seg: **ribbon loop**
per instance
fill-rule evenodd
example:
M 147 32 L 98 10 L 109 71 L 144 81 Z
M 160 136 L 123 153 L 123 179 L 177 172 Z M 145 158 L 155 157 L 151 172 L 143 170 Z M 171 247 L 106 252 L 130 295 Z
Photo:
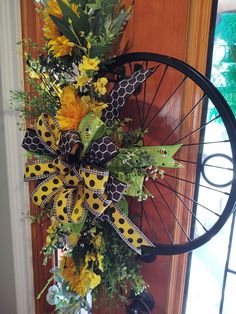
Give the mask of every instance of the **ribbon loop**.
M 22 147 L 26 150 L 32 152 L 36 154 L 45 155 L 53 157 L 55 157 L 58 155 L 54 152 L 53 152 L 46 147 L 37 133 L 36 130 L 28 128 L 26 131 L 25 136 L 22 143 Z
M 48 150 L 53 154 L 56 155 L 58 155 L 58 149 L 56 143 L 57 140 L 51 128 L 52 122 L 52 118 L 47 114 L 41 114 L 37 120 L 36 123 L 36 132 L 38 136 L 39 137 L 46 148 Z M 54 124 L 53 124 L 55 128 L 56 130 L 56 125 Z M 51 125 L 50 124 L 51 121 Z
M 51 200 L 54 196 L 56 194 L 63 189 L 63 183 L 59 176 L 55 175 L 51 175 L 50 177 L 46 179 L 38 185 L 36 187 L 32 193 L 31 197 L 35 204 L 41 208 L 42 208 L 51 201 Z
M 115 145 L 110 137 L 106 136 L 103 137 L 98 139 L 91 145 L 91 148 L 86 159 L 87 159 L 89 163 L 94 164 L 94 163 L 98 165 L 105 164 L 103 163 L 107 162 L 113 158 L 118 154 L 118 150 L 116 145 Z
M 58 171 L 56 167 L 54 167 L 53 163 L 54 162 L 50 163 L 43 161 L 31 161 L 31 162 L 25 164 L 24 180 L 27 181 L 38 180 L 46 178 L 54 174 L 58 174 Z

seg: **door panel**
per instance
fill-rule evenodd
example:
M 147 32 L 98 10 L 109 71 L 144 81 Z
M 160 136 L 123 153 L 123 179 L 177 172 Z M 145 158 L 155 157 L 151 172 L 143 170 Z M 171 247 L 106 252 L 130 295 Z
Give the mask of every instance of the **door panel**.
M 147 1 L 135 0 L 132 13 L 118 49 L 119 53 L 126 52 L 134 52 L 143 51 L 169 55 L 185 61 L 204 73 L 205 69 L 211 9 L 211 1 L 197 0 L 149 0 Z M 181 307 L 183 294 L 182 290 L 185 276 L 186 256 L 182 255 L 176 257 L 158 256 L 155 262 L 143 265 L 143 274 L 156 301 L 156 306 L 153 312 L 157 314 L 174 314 L 181 313 Z M 51 264 L 46 268 L 42 266 L 42 257 L 39 253 L 44 242 L 47 225 L 34 224 L 32 227 L 33 249 L 34 269 L 35 291 L 36 296 L 47 280 Z M 22 18 L 23 38 L 30 38 L 34 41 L 38 42 L 42 42 L 42 26 L 39 18 L 35 11 L 34 5 L 32 0 L 21 0 L 22 10 Z M 182 90 L 182 96 L 176 98 L 176 101 L 182 101 L 182 111 L 187 110 L 188 102 L 196 97 L 196 91 L 190 89 L 188 92 Z M 161 120 L 163 135 L 168 131 L 174 123 L 175 118 L 178 112 L 166 113 L 165 119 Z M 116 309 L 114 303 L 109 310 L 105 313 L 103 306 L 99 306 L 99 299 L 96 303 L 97 307 L 92 313 L 98 314 L 125 313 L 125 308 L 121 305 L 118 310 Z M 37 301 L 36 305 L 37 313 L 48 313 L 51 311 L 43 295 L 41 301 Z M 128 0 L 124 0 L 124 5 L 128 6 L 134 1 Z M 193 168 L 191 177 L 196 176 Z M 183 219 L 188 222 L 188 217 L 180 217 Z M 195 119 L 197 124 L 200 114 Z M 152 81 L 150 81 L 150 89 L 152 85 Z M 25 88 L 29 89 L 27 83 Z M 178 213 L 178 204 L 176 204 L 177 210 Z

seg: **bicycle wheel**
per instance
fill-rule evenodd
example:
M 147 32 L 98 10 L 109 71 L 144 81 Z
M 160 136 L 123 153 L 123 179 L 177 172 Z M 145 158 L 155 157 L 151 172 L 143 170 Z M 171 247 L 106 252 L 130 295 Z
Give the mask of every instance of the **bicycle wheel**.
M 129 123 L 129 127 L 134 129 L 149 130 L 144 139 L 144 146 L 183 144 L 174 157 L 176 161 L 182 164 L 182 168 L 174 169 L 162 167 L 165 172 L 164 178 L 150 179 L 145 183 L 145 187 L 154 197 L 140 202 L 134 198 L 128 198 L 130 216 L 137 225 L 151 241 L 155 243 L 155 247 L 142 247 L 142 252 L 147 253 L 165 255 L 172 255 L 190 251 L 206 243 L 220 230 L 235 207 L 236 183 L 235 175 L 236 155 L 236 128 L 234 116 L 223 97 L 207 78 L 190 66 L 181 61 L 167 56 L 150 53 L 132 53 L 117 57 L 110 64 L 106 74 L 112 87 L 118 81 L 131 76 L 138 69 L 155 69 L 153 73 L 126 102 L 121 114 L 123 118 L 127 117 L 132 119 Z M 221 160 L 211 157 L 222 153 L 226 154 L 226 159 Z

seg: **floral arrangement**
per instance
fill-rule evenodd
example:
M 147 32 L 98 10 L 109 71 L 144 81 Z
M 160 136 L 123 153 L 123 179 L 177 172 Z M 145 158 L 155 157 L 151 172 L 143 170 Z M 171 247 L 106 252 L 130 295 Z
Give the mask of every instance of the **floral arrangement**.
M 131 288 L 134 294 L 140 294 L 147 287 L 140 273 L 141 265 L 136 256 L 142 254 L 142 246 L 155 246 L 129 218 L 127 196 L 134 197 L 141 201 L 153 196 L 143 189 L 143 183 L 146 177 L 164 177 L 164 171 L 159 168 L 165 159 L 165 167 L 182 167 L 172 157 L 181 145 L 158 147 L 143 147 L 143 137 L 147 131 L 126 129 L 128 119 L 120 120 L 120 114 L 127 100 L 156 69 L 138 70 L 132 76 L 121 79 L 109 90 L 109 80 L 105 75 L 101 75 L 109 62 L 114 41 L 118 39 L 129 16 L 130 9 L 124 10 L 118 0 L 40 0 L 39 9 L 43 17 L 46 43 L 44 47 L 36 47 L 40 53 L 36 59 L 28 53 L 26 57 L 27 71 L 33 92 L 16 91 L 12 92 L 12 100 L 24 121 L 35 121 L 26 131 L 22 146 L 28 151 L 28 161 L 25 166 L 25 181 L 35 181 L 35 187 L 31 195 L 32 200 L 41 210 L 38 220 L 45 216 L 51 219 L 45 244 L 42 250 L 45 264 L 54 254 L 55 250 L 60 250 L 62 255 L 58 264 L 51 270 L 52 276 L 39 296 L 48 288 L 47 301 L 55 306 L 58 313 L 79 313 L 81 308 L 90 309 L 85 297 L 92 291 L 94 297 L 98 296 L 101 290 L 108 297 L 119 296 L 121 301 L 125 301 L 125 296 Z M 27 41 L 28 47 L 35 47 L 34 43 Z

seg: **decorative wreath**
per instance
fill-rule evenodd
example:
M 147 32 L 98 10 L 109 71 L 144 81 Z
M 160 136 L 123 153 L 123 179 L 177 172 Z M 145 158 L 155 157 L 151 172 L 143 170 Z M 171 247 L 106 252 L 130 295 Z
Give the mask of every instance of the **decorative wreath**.
M 52 276 L 44 290 L 48 287 L 51 281 L 55 281 L 48 291 L 47 300 L 51 305 L 55 305 L 58 313 L 76 313 L 82 308 L 90 308 L 85 298 L 92 290 L 95 298 L 102 286 L 107 296 L 119 295 L 123 299 L 119 287 L 126 293 L 131 287 L 136 295 L 142 292 L 146 285 L 139 272 L 140 265 L 135 256 L 142 254 L 142 247 L 154 245 L 129 218 L 126 196 L 134 197 L 143 200 L 153 195 L 143 189 L 143 183 L 147 177 L 165 176 L 162 167 L 177 168 L 182 166 L 172 158 L 181 145 L 167 146 L 143 146 L 143 137 L 146 131 L 127 129 L 128 119 L 120 120 L 120 115 L 130 95 L 137 91 L 157 68 L 139 69 L 130 76 L 117 81 L 113 88 L 109 90 L 109 79 L 101 75 L 109 64 L 110 51 L 114 42 L 119 36 L 132 9 L 124 10 L 120 5 L 118 0 L 50 0 L 40 2 L 39 7 L 44 20 L 44 33 L 46 40 L 46 45 L 42 47 L 35 46 L 39 52 L 38 58 L 34 59 L 30 54 L 26 54 L 27 70 L 34 93 L 20 92 L 12 92 L 12 100 L 25 104 L 17 107 L 24 119 L 35 118 L 35 124 L 26 130 L 22 146 L 30 153 L 26 164 L 24 177 L 25 181 L 35 181 L 35 187 L 31 195 L 32 202 L 42 210 L 39 219 L 46 215 L 52 218 L 45 244 L 42 250 L 46 262 L 54 253 L 54 249 L 61 249 L 62 253 L 59 264 L 51 270 Z M 35 47 L 29 40 L 25 45 L 31 49 Z

